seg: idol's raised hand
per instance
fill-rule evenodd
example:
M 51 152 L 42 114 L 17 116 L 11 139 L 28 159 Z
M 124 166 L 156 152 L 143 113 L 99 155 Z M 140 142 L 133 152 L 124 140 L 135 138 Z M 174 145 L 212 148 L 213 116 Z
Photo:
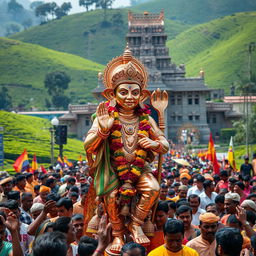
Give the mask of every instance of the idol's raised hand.
M 109 114 L 106 106 L 104 102 L 101 102 L 97 108 L 96 113 L 98 121 L 100 128 L 103 133 L 108 133 L 112 127 L 114 122 L 114 118 L 113 115 Z

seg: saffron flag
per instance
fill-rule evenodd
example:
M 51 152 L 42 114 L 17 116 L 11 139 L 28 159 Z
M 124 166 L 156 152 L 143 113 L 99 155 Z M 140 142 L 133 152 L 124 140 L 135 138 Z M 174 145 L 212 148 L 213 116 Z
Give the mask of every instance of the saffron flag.
M 65 167 L 72 167 L 73 166 L 72 162 L 69 161 L 65 155 L 64 157 L 64 163 Z
M 234 153 L 233 141 L 233 137 L 231 135 L 229 147 L 227 158 L 227 161 L 228 159 L 230 166 L 234 169 L 232 170 L 236 170 L 235 156 Z
M 29 166 L 28 155 L 26 149 L 24 149 L 23 153 L 18 157 L 13 165 L 13 169 L 14 168 L 16 172 L 23 172 L 29 169 L 30 168 Z
M 80 155 L 78 159 L 78 161 L 82 163 L 83 159 L 82 161 L 82 155 Z
M 58 155 L 57 163 L 62 167 L 64 167 L 64 163 L 61 157 L 59 156 Z
M 36 155 L 34 154 L 32 162 L 32 169 L 31 167 L 33 173 L 35 171 L 38 170 L 38 165 Z
M 209 142 L 208 146 L 207 159 L 212 162 L 213 166 L 213 170 L 215 174 L 219 174 L 220 172 L 220 168 L 217 160 L 216 153 L 214 145 L 214 141 L 213 140 L 211 132 L 210 135 Z

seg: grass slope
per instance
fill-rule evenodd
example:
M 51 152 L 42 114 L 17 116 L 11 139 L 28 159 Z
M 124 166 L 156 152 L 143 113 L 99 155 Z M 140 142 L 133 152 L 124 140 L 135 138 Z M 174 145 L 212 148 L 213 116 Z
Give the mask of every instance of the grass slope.
M 43 25 L 37 26 L 12 36 L 12 38 L 26 42 L 38 44 L 48 48 L 64 52 L 75 54 L 99 63 L 105 64 L 114 57 L 119 55 L 123 52 L 125 45 L 125 39 L 128 28 L 127 22 L 128 10 L 124 9 L 117 10 L 116 9 L 107 11 L 107 22 L 104 22 L 103 17 L 103 11 L 101 10 L 92 11 L 71 15 L 64 17 L 60 20 L 55 20 Z M 189 25 L 185 25 L 180 22 L 171 21 L 167 19 L 166 22 L 166 30 L 170 39 L 174 38 L 176 35 L 190 27 Z M 113 21 L 113 15 L 121 14 L 121 22 L 118 23 Z
M 11 169 L 11 166 L 17 158 L 23 151 L 25 147 L 29 155 L 30 164 L 34 154 L 36 154 L 38 163 L 50 163 L 50 133 L 48 129 L 50 126 L 50 122 L 45 119 L 34 117 L 25 116 L 3 111 L 0 111 L 0 116 L 1 124 L 4 128 L 4 143 L 5 165 L 7 169 Z M 68 159 L 73 160 L 77 160 L 79 155 L 82 154 L 84 155 L 83 144 L 81 141 L 73 139 L 68 139 L 67 145 L 64 145 L 64 154 Z M 57 159 L 58 153 L 58 147 L 59 146 L 55 145 L 55 160 Z
M 52 50 L 47 49 L 38 45 L 30 44 L 4 38 L 0 38 L 0 85 L 10 84 L 6 87 L 9 89 L 15 106 L 21 103 L 27 103 L 31 106 L 43 106 L 45 101 L 43 100 L 47 97 L 47 93 L 44 87 L 44 78 L 47 73 L 55 71 L 64 71 L 71 76 L 71 82 L 67 93 L 73 95 L 73 100 L 77 102 L 79 97 L 89 100 L 92 99 L 91 90 L 97 86 L 97 75 L 98 71 L 103 69 L 102 65 L 93 62 L 77 56 Z
M 239 81 L 240 76 L 245 77 L 248 73 L 248 44 L 251 42 L 256 42 L 256 12 L 252 12 L 250 13 L 240 13 L 200 25 L 198 25 L 178 35 L 174 40 L 168 41 L 167 45 L 170 49 L 171 55 L 174 62 L 186 64 L 187 76 L 197 76 L 201 67 L 205 70 L 205 78 L 208 85 L 213 88 L 225 88 L 227 93 L 227 91 L 232 82 Z M 256 60 L 256 55 L 253 51 L 253 64 Z
M 139 11 L 143 11 L 158 12 L 162 9 L 164 9 L 166 17 L 173 20 L 179 20 L 186 23 L 193 24 L 197 24 L 202 23 L 218 18 L 238 12 L 255 11 L 256 9 L 256 0 L 246 0 L 242 1 L 238 0 L 152 0 L 152 1 L 139 5 L 133 8 Z

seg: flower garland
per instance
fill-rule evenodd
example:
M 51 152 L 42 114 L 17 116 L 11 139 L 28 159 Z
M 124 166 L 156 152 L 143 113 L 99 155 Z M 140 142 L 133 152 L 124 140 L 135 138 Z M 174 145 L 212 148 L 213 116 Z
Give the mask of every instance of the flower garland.
M 123 148 L 124 146 L 122 142 L 122 133 L 121 135 L 122 126 L 120 121 L 118 112 L 117 108 L 109 107 L 108 110 L 109 112 L 113 112 L 114 116 L 114 123 L 112 128 L 110 132 L 110 148 L 113 154 L 114 165 L 116 166 L 117 173 L 119 177 L 124 183 L 130 181 L 134 184 L 140 176 L 145 165 L 147 155 L 147 151 L 143 149 L 138 146 L 135 152 L 135 157 L 134 161 L 130 163 L 126 160 Z M 150 111 L 148 106 L 145 106 L 145 108 L 138 108 L 137 112 L 139 116 L 139 129 L 138 133 L 149 137 L 149 133 L 151 128 L 149 121 L 149 117 Z M 132 188 L 133 189 L 127 189 L 122 186 L 119 190 L 119 193 L 125 197 L 125 203 L 129 202 L 129 198 L 136 194 L 136 189 Z

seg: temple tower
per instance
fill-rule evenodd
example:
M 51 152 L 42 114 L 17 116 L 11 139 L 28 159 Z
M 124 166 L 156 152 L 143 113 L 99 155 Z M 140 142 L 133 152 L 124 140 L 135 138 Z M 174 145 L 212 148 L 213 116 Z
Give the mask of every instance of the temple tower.
M 149 76 L 148 89 L 152 91 L 158 88 L 168 91 L 169 97 L 169 104 L 166 113 L 166 125 L 167 123 L 166 133 L 167 137 L 176 143 L 191 143 L 195 144 L 208 142 L 210 131 L 207 121 L 206 114 L 206 99 L 211 91 L 204 83 L 204 76 L 200 72 L 198 77 L 186 78 L 185 65 L 183 64 L 177 65 L 171 61 L 168 47 L 166 46 L 167 36 L 165 32 L 164 19 L 164 12 L 156 14 L 145 12 L 141 14 L 128 13 L 128 32 L 126 38 L 130 49 L 135 57 L 139 59 L 146 66 Z M 99 77 L 98 87 L 94 90 L 94 94 L 98 97 L 100 92 L 104 89 Z

